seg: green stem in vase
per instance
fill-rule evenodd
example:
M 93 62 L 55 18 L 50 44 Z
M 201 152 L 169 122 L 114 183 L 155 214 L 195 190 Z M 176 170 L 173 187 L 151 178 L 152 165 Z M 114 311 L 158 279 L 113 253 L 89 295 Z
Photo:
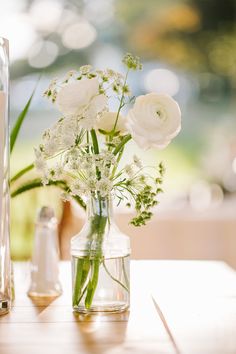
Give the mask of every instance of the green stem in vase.
M 112 278 L 111 279 L 118 283 L 121 287 L 123 287 L 129 294 L 129 288 L 126 286 L 120 281 L 113 276 L 108 269 L 106 265 L 104 259 L 103 261 L 103 266 L 108 275 Z M 123 262 L 123 259 L 122 260 Z M 124 272 L 124 269 L 123 270 Z
M 73 300 L 73 306 L 77 305 L 77 299 L 80 297 L 81 287 L 82 278 L 83 266 L 84 259 L 82 259 L 78 258 L 77 261 L 76 274 L 74 287 Z
M 98 282 L 99 273 L 100 261 L 100 257 L 98 257 L 98 258 L 91 261 L 91 266 L 92 270 L 91 275 L 87 289 L 87 292 L 85 300 L 85 305 L 86 309 L 90 309 L 96 289 Z
M 99 269 L 102 258 L 102 248 L 103 238 L 108 218 L 107 216 L 103 216 L 102 213 L 102 209 L 101 200 L 99 196 L 99 212 L 100 214 L 95 216 L 97 225 L 96 236 L 97 239 L 95 240 L 96 248 L 92 253 L 93 253 L 91 260 L 91 269 L 92 269 L 85 300 L 85 306 L 87 310 L 91 307 L 94 295 L 97 287 L 99 275 Z
M 83 296 L 84 292 L 83 293 L 82 290 L 86 282 L 90 269 L 90 262 L 89 257 L 85 257 L 87 258 L 78 258 L 77 260 L 76 273 L 74 288 L 73 297 L 73 306 L 78 306 L 80 301 Z
M 124 258 L 122 258 L 122 268 L 124 276 L 125 281 L 127 285 L 128 290 L 130 288 L 129 279 L 127 275 L 124 261 Z
M 106 227 L 108 219 L 108 216 L 103 216 L 102 202 L 100 195 L 95 203 L 98 205 L 99 213 L 95 213 L 95 215 L 91 217 L 90 221 L 91 228 L 88 242 L 86 248 L 87 256 L 81 259 L 79 257 L 76 269 L 74 289 L 73 296 L 73 306 L 78 306 L 84 295 L 86 293 L 85 301 L 85 305 L 86 309 L 90 309 L 94 296 L 97 287 L 99 276 L 99 268 L 103 257 L 102 252 L 102 245 Z M 95 247 L 93 248 L 93 244 Z

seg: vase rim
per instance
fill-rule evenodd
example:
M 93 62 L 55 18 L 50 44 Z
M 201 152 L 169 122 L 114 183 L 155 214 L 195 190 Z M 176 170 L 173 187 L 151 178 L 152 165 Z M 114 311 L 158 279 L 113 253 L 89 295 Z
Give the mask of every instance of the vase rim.
M 0 36 L 0 41 L 2 41 L 6 43 L 8 45 L 9 44 L 9 40 L 5 37 L 4 36 Z

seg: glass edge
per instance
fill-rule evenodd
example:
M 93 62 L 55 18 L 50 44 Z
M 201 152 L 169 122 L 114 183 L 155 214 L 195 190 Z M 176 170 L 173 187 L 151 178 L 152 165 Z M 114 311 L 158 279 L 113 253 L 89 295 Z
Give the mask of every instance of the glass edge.
M 7 38 L 0 36 L 0 43 L 1 45 L 5 45 L 7 54 L 8 58 L 9 56 L 9 40 Z

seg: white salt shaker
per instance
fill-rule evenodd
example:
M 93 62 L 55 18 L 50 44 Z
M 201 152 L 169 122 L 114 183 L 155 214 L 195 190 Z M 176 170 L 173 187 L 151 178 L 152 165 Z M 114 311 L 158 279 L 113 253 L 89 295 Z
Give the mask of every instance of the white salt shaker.
M 39 212 L 35 227 L 35 235 L 31 268 L 31 284 L 27 294 L 32 297 L 52 297 L 59 296 L 62 292 L 61 286 L 59 280 L 59 260 L 58 237 L 58 223 L 52 208 L 44 206 Z

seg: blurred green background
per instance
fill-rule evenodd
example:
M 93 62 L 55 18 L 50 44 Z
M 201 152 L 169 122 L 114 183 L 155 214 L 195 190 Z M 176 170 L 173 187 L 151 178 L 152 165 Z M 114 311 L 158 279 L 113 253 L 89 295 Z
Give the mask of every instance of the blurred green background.
M 11 120 L 12 124 L 28 99 L 40 74 L 42 74 L 31 108 L 20 135 L 14 152 L 11 158 L 11 173 L 13 174 L 33 161 L 33 147 L 38 144 L 43 130 L 54 122 L 58 116 L 56 111 L 47 101 L 42 98 L 42 94 L 51 79 L 87 63 L 99 68 L 109 67 L 122 71 L 121 59 L 125 52 L 129 51 L 141 57 L 144 67 L 142 73 L 133 73 L 130 77 L 130 85 L 135 95 L 143 94 L 154 91 L 168 93 L 179 102 L 183 115 L 183 125 L 182 132 L 166 150 L 159 152 L 155 151 L 139 152 L 147 162 L 154 163 L 163 159 L 167 167 L 167 172 L 161 208 L 191 208 L 196 212 L 201 213 L 212 208 L 221 208 L 228 199 L 234 200 L 236 189 L 236 121 L 235 117 L 236 75 L 236 0 L 145 0 L 67 0 L 9 0 L 1 4 L 0 21 L 0 35 L 9 39 L 11 58 Z M 37 211 L 43 204 L 52 205 L 60 218 L 62 205 L 60 199 L 60 192 L 53 188 L 42 190 L 35 190 L 12 200 L 12 254 L 14 259 L 28 259 L 31 253 L 34 222 Z M 131 143 L 130 150 L 138 150 Z M 25 176 L 21 181 L 29 178 Z

